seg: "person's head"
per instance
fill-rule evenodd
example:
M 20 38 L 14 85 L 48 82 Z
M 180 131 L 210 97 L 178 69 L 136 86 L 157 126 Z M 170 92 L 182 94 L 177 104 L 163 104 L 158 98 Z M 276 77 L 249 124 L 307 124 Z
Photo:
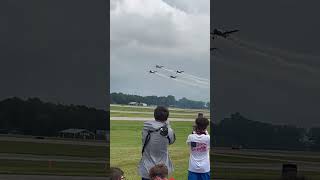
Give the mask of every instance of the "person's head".
M 166 107 L 162 106 L 158 106 L 154 111 L 154 117 L 156 121 L 164 122 L 167 121 L 167 120 L 169 116 L 169 111 Z
M 203 118 L 204 117 L 203 113 L 198 113 L 198 118 Z
M 119 168 L 115 167 L 111 167 L 110 170 L 110 174 L 111 180 L 123 180 L 125 179 L 124 174 L 124 172 Z
M 209 124 L 209 120 L 207 118 L 201 117 L 202 118 L 197 118 L 195 122 L 196 126 L 196 130 L 199 131 L 205 131 L 207 128 Z
M 156 165 L 149 170 L 149 174 L 150 180 L 167 180 L 168 172 L 168 171 L 167 167 L 163 164 L 160 164 Z

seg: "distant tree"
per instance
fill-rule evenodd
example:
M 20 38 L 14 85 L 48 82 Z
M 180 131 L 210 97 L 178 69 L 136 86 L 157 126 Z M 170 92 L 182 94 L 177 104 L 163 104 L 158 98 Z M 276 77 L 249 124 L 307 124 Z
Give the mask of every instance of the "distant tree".
M 196 101 L 190 100 L 186 98 L 183 98 L 177 101 L 174 96 L 170 95 L 166 96 L 168 97 L 163 96 L 157 97 L 159 96 L 147 96 L 143 97 L 143 96 L 132 95 L 120 93 L 111 93 L 111 102 L 117 104 L 127 104 L 130 102 L 136 102 L 145 103 L 151 105 L 158 105 L 171 106 L 175 106 L 181 108 L 187 108 L 200 109 L 205 108 L 205 102 L 200 101 Z
M 89 108 L 85 106 L 73 105 L 65 105 L 49 103 L 42 102 L 39 98 L 31 98 L 24 100 L 15 97 L 0 101 L 0 129 L 8 131 L 14 131 L 18 130 L 22 133 L 28 135 L 56 136 L 59 131 L 64 129 L 73 128 L 83 128 L 88 129 L 92 131 L 99 129 L 109 129 L 109 123 L 107 123 L 109 116 L 108 112 L 103 110 L 98 110 L 93 108 Z
M 310 139 L 312 142 L 311 148 L 316 150 L 320 150 L 320 127 L 313 127 L 315 128 L 311 128 L 308 135 Z
M 206 105 L 206 106 L 209 110 L 211 108 L 210 103 L 211 102 L 207 102 Z
M 285 126 L 275 125 L 249 120 L 237 112 L 238 113 L 231 114 L 230 118 L 224 118 L 221 122 L 217 124 L 215 130 L 216 142 L 218 146 L 224 146 L 241 145 L 248 148 L 255 148 L 278 149 L 304 149 L 304 144 L 300 141 L 304 133 L 304 129 L 291 126 Z

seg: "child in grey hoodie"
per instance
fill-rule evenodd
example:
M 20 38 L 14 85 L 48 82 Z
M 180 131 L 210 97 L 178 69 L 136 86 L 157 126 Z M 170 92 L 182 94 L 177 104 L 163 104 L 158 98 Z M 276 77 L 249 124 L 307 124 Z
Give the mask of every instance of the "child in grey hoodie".
M 154 111 L 154 115 L 155 121 L 148 121 L 144 122 L 144 125 L 142 133 L 142 157 L 139 163 L 138 169 L 139 173 L 143 180 L 149 180 L 149 170 L 153 167 L 158 164 L 164 164 L 168 169 L 169 175 L 174 171 L 173 166 L 170 158 L 168 152 L 168 145 L 175 143 L 175 136 L 174 132 L 171 128 L 169 123 L 167 120 L 169 116 L 169 112 L 166 107 L 158 106 Z

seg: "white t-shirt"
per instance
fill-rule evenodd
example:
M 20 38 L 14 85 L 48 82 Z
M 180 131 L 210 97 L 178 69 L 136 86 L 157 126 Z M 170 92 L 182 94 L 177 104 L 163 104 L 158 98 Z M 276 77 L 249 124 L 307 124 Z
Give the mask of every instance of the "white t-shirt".
M 202 135 L 194 134 L 190 134 L 188 137 L 187 141 L 186 141 L 190 148 L 189 168 L 188 170 L 192 172 L 199 173 L 205 173 L 210 172 L 210 161 L 209 157 L 210 143 L 210 135 L 200 134 Z

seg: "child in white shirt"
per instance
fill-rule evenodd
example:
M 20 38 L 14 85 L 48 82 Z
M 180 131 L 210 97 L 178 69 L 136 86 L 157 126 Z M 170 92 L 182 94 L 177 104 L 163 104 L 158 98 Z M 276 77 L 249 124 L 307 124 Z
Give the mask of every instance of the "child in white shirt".
M 207 128 L 209 124 L 209 120 L 206 118 L 202 117 L 198 117 L 195 122 L 194 131 L 188 136 L 187 143 L 189 145 L 190 151 L 189 167 L 188 170 L 189 170 L 188 175 L 188 180 L 210 180 L 210 161 L 209 157 L 210 143 L 210 136 L 207 131 Z

